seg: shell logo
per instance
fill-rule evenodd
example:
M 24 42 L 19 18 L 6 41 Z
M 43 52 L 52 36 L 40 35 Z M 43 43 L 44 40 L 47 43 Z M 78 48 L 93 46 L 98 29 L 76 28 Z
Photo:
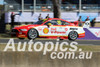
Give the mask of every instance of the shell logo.
M 50 31 L 49 30 L 48 28 L 44 28 L 43 30 L 44 34 L 46 34 Z

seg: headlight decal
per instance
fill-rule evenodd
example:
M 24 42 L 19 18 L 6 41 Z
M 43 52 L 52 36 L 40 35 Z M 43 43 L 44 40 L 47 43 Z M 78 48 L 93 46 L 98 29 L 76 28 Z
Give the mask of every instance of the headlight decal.
M 20 31 L 27 31 L 27 29 L 20 29 Z

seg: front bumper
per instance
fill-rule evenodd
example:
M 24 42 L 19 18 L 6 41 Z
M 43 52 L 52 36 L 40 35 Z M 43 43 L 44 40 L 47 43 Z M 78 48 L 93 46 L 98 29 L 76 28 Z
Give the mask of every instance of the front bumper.
M 78 38 L 84 38 L 85 37 L 85 33 L 81 33 L 81 35 L 80 33 Z
M 12 28 L 11 36 L 14 37 L 22 38 L 26 38 L 27 37 L 24 33 L 17 31 L 19 30 L 13 29 Z
M 18 30 L 14 29 L 12 29 L 11 34 L 12 37 L 17 37 L 17 34 L 20 32 Z

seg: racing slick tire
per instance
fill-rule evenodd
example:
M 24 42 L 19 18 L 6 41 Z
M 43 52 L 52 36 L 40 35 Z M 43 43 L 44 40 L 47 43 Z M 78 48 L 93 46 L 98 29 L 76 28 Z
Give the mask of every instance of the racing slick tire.
M 33 40 L 38 37 L 38 33 L 36 29 L 33 28 L 29 30 L 27 35 L 28 37 L 28 39 L 32 39 Z
M 72 41 L 75 41 L 78 37 L 78 33 L 75 31 L 71 31 L 68 36 L 68 39 Z

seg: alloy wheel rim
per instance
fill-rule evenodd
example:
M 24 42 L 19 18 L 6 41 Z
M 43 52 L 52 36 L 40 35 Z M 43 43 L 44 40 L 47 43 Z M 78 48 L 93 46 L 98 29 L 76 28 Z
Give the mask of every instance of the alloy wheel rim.
M 71 32 L 70 35 L 71 40 L 72 39 L 76 39 L 77 37 L 77 33 L 75 32 Z
M 30 30 L 29 33 L 29 37 L 32 38 L 32 39 L 37 37 L 37 32 L 34 30 Z

